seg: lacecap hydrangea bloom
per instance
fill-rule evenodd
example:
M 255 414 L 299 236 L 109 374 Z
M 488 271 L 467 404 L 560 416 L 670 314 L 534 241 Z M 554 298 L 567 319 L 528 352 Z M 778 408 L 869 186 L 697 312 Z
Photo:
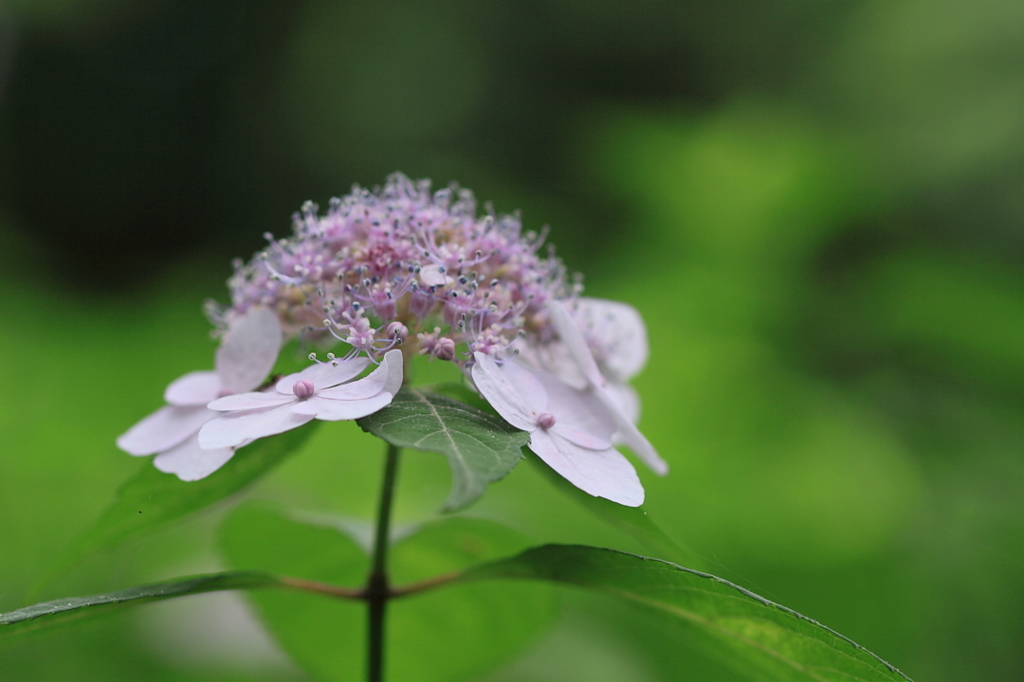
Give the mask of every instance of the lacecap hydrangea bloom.
M 615 446 L 624 443 L 656 473 L 664 474 L 668 468 L 636 426 L 640 405 L 628 382 L 645 365 L 648 353 L 645 328 L 637 311 L 626 304 L 582 297 L 580 283 L 569 283 L 563 265 L 544 244 L 545 234 L 524 233 L 518 215 L 480 214 L 470 191 L 450 186 L 431 193 L 429 181 L 414 181 L 395 173 L 380 190 L 354 189 L 348 196 L 332 200 L 325 214 L 309 202 L 293 218 L 293 235 L 274 240 L 248 263 L 238 262 L 230 282 L 231 305 L 207 311 L 222 337 L 216 372 L 187 375 L 170 386 L 165 397 L 170 405 L 141 421 L 118 441 L 131 455 L 158 453 L 156 466 L 189 481 L 210 474 L 246 443 L 317 420 L 356 420 L 388 405 L 403 383 L 405 363 L 416 353 L 458 366 L 470 384 L 508 423 L 531 434 L 529 448 L 553 469 L 585 492 L 629 506 L 640 506 L 645 494 L 633 467 Z M 271 383 L 265 381 L 283 341 L 297 337 L 318 347 L 338 347 L 322 361 L 312 354 L 309 368 Z M 182 381 L 200 386 L 178 400 Z M 187 442 L 188 456 L 168 454 Z M 192 464 L 167 466 L 178 459 Z

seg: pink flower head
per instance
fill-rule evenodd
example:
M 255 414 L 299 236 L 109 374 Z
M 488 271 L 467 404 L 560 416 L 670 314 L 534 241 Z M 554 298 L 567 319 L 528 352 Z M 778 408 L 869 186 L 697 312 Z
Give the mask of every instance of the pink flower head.
M 306 341 L 348 344 L 354 354 L 377 358 L 401 344 L 406 355 L 418 353 L 467 367 L 474 351 L 503 352 L 524 335 L 538 342 L 554 336 L 543 309 L 546 301 L 571 295 L 560 260 L 540 252 L 544 237 L 524 231 L 518 216 L 477 215 L 476 201 L 468 190 L 449 187 L 431 193 L 429 181 L 415 181 L 395 173 L 380 190 L 371 191 L 356 188 L 346 197 L 332 200 L 326 215 L 319 215 L 317 205 L 308 202 L 293 220 L 293 233 L 284 239 L 271 239 L 267 248 L 246 264 L 239 264 L 229 283 L 233 293 L 230 310 L 242 311 L 259 304 L 276 310 L 287 336 L 302 336 Z
M 647 341 L 641 317 L 627 304 L 580 298 L 581 285 L 567 283 L 565 269 L 549 247 L 541 252 L 547 233 L 524 232 L 518 215 L 478 214 L 473 193 L 453 185 L 431 193 L 430 182 L 394 174 L 377 190 L 354 189 L 348 196 L 332 200 L 325 215 L 310 201 L 293 217 L 292 234 L 279 240 L 268 236 L 269 245 L 247 263 L 238 262 L 229 284 L 233 300 L 228 308 L 210 311 L 215 321 L 234 321 L 218 355 L 217 371 L 188 374 L 167 389 L 168 405 L 123 435 L 118 444 L 133 454 L 159 452 L 157 467 L 194 478 L 204 476 L 229 458 L 234 449 L 258 438 L 287 431 L 315 419 L 330 421 L 357 419 L 375 412 L 390 403 L 403 381 L 403 359 L 417 353 L 459 366 L 504 418 L 531 434 L 531 448 L 565 477 L 589 493 L 635 507 L 643 501 L 643 490 L 633 468 L 613 444 L 624 442 L 658 474 L 668 468 L 636 426 L 640 403 L 627 383 L 647 361 Z M 348 346 L 342 356 L 282 379 L 272 389 L 256 392 L 280 346 L 282 331 L 286 338 L 302 337 L 303 342 Z M 274 329 L 273 335 L 253 334 L 253 339 L 274 337 L 272 352 L 250 348 L 243 328 L 249 318 Z M 365 377 L 359 378 L 373 363 L 379 365 Z
M 477 351 L 471 373 L 474 384 L 495 410 L 512 425 L 530 433 L 529 448 L 553 469 L 584 492 L 635 508 L 643 503 L 644 491 L 632 464 L 612 446 L 613 421 L 606 408 L 591 393 L 572 388 L 549 373 L 538 369 L 529 369 L 514 360 L 508 360 L 501 366 L 489 355 Z
M 219 415 L 205 406 L 223 395 L 256 389 L 271 370 L 279 352 L 282 336 L 277 316 L 264 307 L 253 307 L 244 314 L 236 316 L 231 322 L 216 353 L 215 371 L 197 371 L 182 376 L 167 387 L 164 397 L 168 404 L 142 420 L 117 439 L 117 446 L 130 454 L 140 456 L 155 454 L 154 465 L 163 472 L 175 474 L 183 480 L 189 481 L 204 478 L 224 465 L 235 453 L 230 447 L 207 450 L 200 448 L 196 436 L 202 426 Z
M 386 353 L 380 365 L 366 377 L 352 382 L 371 362 L 364 357 L 331 360 L 313 365 L 300 372 L 281 378 L 272 390 L 227 396 L 211 402 L 208 408 L 220 413 L 219 417 L 205 424 L 199 432 L 199 445 L 205 449 L 231 448 L 256 439 L 285 432 L 316 419 L 327 421 L 354 420 L 376 412 L 390 403 L 403 383 L 403 362 L 401 350 L 391 350 Z

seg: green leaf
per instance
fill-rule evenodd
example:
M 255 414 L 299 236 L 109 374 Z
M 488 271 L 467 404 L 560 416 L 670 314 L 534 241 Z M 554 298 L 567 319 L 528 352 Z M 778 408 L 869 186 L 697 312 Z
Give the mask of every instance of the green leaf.
M 504 421 L 463 403 L 437 394 L 415 389 L 402 389 L 388 407 L 357 421 L 364 430 L 396 446 L 445 454 L 453 474 L 452 489 L 442 511 L 451 512 L 464 508 L 484 493 L 487 484 L 503 478 L 521 458 L 520 448 L 529 440 L 529 434 L 516 429 Z
M 160 472 L 148 461 L 144 462 L 138 474 L 126 481 L 117 492 L 115 500 L 94 525 L 57 559 L 54 565 L 38 579 L 29 594 L 35 594 L 55 578 L 94 552 L 109 549 L 163 527 L 172 522 L 209 506 L 239 491 L 268 472 L 301 447 L 312 433 L 313 423 L 302 428 L 269 438 L 259 440 L 241 449 L 222 468 L 205 478 L 197 481 L 185 482 L 173 475 Z
M 386 678 L 422 682 L 451 682 L 475 678 L 514 656 L 551 622 L 554 612 L 554 592 L 549 586 L 537 584 L 480 584 L 457 584 L 442 590 L 416 594 L 391 601 L 387 612 Z M 246 503 L 231 512 L 221 527 L 220 542 L 226 562 L 237 569 L 259 567 L 290 576 L 345 585 L 363 584 L 370 566 L 367 556 L 348 536 L 345 520 L 334 523 L 324 517 L 292 513 L 255 503 Z M 249 594 L 267 628 L 292 658 L 318 680 L 333 682 L 365 679 L 365 605 L 294 592 L 262 591 Z M 428 525 L 394 544 L 389 562 L 393 584 L 425 579 L 522 550 L 529 543 L 516 532 L 486 521 L 452 518 Z
M 217 591 L 239 589 L 250 589 L 285 586 L 275 577 L 264 572 L 240 571 L 196 576 L 131 588 L 107 594 L 55 600 L 30 606 L 0 615 L 0 641 L 19 635 L 51 628 L 71 621 L 99 616 L 124 607 L 189 595 Z
M 760 678 L 789 682 L 812 680 L 818 682 L 878 682 L 910 680 L 900 671 L 849 639 L 807 617 L 720 578 L 662 561 L 605 549 L 581 546 L 547 545 L 467 571 L 462 580 L 494 579 L 541 580 L 577 586 L 622 598 L 660 612 L 682 627 L 681 634 L 689 644 L 700 644 L 734 664 L 741 663 Z
M 555 591 L 545 584 L 455 584 L 395 601 L 390 607 L 386 671 L 390 679 L 438 682 L 477 679 L 487 672 L 512 659 L 547 630 L 557 615 Z M 529 539 L 514 531 L 489 521 L 464 518 L 449 518 L 426 525 L 418 533 L 396 543 L 392 556 L 392 573 L 397 584 L 422 580 L 477 564 L 488 559 L 521 551 L 530 544 Z

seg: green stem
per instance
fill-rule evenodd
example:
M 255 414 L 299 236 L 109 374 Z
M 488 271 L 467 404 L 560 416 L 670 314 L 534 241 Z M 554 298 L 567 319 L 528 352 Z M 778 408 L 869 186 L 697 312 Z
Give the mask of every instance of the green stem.
M 383 682 L 384 638 L 385 613 L 388 600 L 391 596 L 387 572 L 387 557 L 390 541 L 390 523 L 392 503 L 400 455 L 400 451 L 396 446 L 388 444 L 386 460 L 381 492 L 371 570 L 365 591 L 365 598 L 368 604 L 368 682 Z

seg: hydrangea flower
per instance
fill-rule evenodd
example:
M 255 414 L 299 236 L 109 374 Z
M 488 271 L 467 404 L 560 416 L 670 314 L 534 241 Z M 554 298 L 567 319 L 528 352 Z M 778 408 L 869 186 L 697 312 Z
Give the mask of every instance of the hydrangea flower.
M 244 313 L 233 317 L 215 357 L 215 371 L 197 371 L 182 376 L 167 387 L 164 397 L 168 404 L 142 420 L 117 439 L 117 446 L 132 455 L 141 456 L 155 454 L 154 465 L 166 473 L 175 473 L 181 480 L 190 481 L 204 478 L 221 467 L 233 456 L 235 447 L 222 447 L 210 450 L 199 447 L 197 434 L 205 423 L 220 416 L 218 412 L 207 409 L 206 405 L 220 397 L 257 388 L 273 367 L 283 340 L 277 316 L 265 307 L 253 307 Z
M 668 469 L 667 465 L 658 455 L 654 448 L 638 429 L 621 394 L 613 388 L 614 384 L 608 380 L 600 370 L 581 329 L 561 302 L 554 301 L 549 306 L 554 324 L 558 330 L 569 356 L 585 379 L 588 389 L 607 410 L 617 429 L 617 437 L 628 446 L 655 472 L 664 475 Z M 616 362 L 616 357 L 614 352 L 608 356 L 608 361 Z M 618 360 L 619 364 L 625 364 L 627 360 Z
M 208 408 L 226 414 L 205 424 L 199 432 L 199 446 L 210 449 L 233 448 L 262 437 L 278 434 L 303 425 L 314 419 L 329 421 L 354 420 L 371 414 L 388 405 L 401 386 L 403 378 L 403 361 L 401 351 L 391 350 L 385 354 L 382 363 L 366 377 L 352 382 L 371 362 L 365 358 L 331 359 L 279 380 L 272 391 L 247 393 L 228 396 L 212 401 Z
M 606 407 L 591 393 L 573 388 L 545 370 L 528 368 L 513 359 L 500 366 L 491 356 L 477 352 L 471 372 L 476 387 L 496 411 L 512 425 L 530 433 L 530 449 L 559 474 L 585 492 L 628 506 L 640 506 L 644 499 L 644 491 L 631 463 L 611 445 L 615 427 Z
M 627 382 L 644 366 L 648 352 L 643 322 L 634 309 L 624 304 L 581 297 L 581 284 L 568 282 L 564 266 L 544 244 L 547 233 L 524 232 L 518 215 L 497 215 L 489 208 L 480 216 L 472 193 L 453 185 L 431 193 L 429 181 L 414 181 L 395 173 L 383 187 L 371 191 L 356 187 L 347 197 L 332 199 L 325 215 L 310 201 L 293 217 L 292 234 L 279 240 L 268 236 L 269 245 L 247 262 L 236 261 L 229 306 L 208 309 L 213 323 L 227 326 L 257 310 L 272 312 L 280 335 L 318 346 L 343 345 L 344 353 L 281 380 L 270 390 L 255 392 L 259 380 L 214 390 L 195 379 L 198 388 L 188 396 L 191 413 L 165 412 L 141 433 L 176 433 L 175 438 L 140 446 L 140 433 L 128 432 L 122 445 L 134 453 L 179 445 L 177 434 L 201 430 L 188 455 L 211 463 L 249 441 L 319 419 L 332 421 L 367 416 L 389 403 L 404 379 L 403 363 L 416 353 L 457 366 L 504 418 L 531 434 L 530 447 L 558 472 L 588 493 L 631 505 L 639 505 L 644 495 L 634 469 L 613 445 L 624 442 L 658 474 L 668 469 L 636 425 L 640 404 Z M 173 418 L 185 422 L 181 427 L 155 423 Z M 259 372 L 261 381 L 267 369 L 254 357 Z M 378 365 L 368 376 L 357 379 L 371 364 Z

